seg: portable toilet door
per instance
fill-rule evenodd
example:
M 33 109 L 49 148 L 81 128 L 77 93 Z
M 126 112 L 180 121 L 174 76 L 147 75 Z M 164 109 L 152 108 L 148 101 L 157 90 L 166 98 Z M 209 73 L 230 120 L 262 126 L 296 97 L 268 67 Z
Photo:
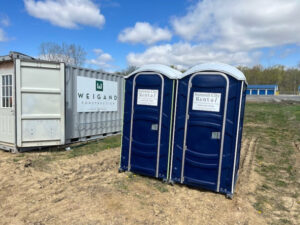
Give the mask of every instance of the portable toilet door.
M 247 85 L 245 77 L 242 72 L 235 68 L 226 64 L 214 63 L 201 64 L 190 69 L 182 75 L 181 79 L 178 80 L 174 121 L 172 154 L 171 159 L 170 181 L 189 185 L 224 193 L 231 197 L 233 193 L 237 177 L 239 165 L 243 119 Z
M 180 72 L 164 65 L 145 65 L 132 73 L 125 78 L 125 94 L 124 117 L 121 156 L 120 167 L 119 171 L 131 171 L 140 174 L 154 177 L 162 179 L 168 179 L 169 160 L 172 118 L 173 108 L 174 88 L 176 80 L 181 74 Z

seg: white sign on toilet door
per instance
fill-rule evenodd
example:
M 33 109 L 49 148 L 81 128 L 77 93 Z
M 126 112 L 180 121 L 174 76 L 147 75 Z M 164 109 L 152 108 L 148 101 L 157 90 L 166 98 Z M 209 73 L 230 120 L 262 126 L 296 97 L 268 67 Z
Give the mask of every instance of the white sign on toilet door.
M 193 98 L 193 102 L 192 109 L 195 110 L 206 111 L 215 112 L 219 112 L 220 110 L 221 97 L 221 93 L 217 93 L 201 92 L 194 92 Z
M 158 104 L 158 90 L 148 89 L 138 89 L 137 98 L 137 105 L 157 106 Z

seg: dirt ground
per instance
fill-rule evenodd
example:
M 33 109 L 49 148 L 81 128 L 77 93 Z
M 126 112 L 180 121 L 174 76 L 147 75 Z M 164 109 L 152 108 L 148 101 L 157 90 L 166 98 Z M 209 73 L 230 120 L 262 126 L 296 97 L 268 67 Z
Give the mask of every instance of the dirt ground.
M 253 163 L 256 139 L 244 139 L 243 146 L 239 183 L 233 200 L 226 199 L 224 195 L 189 188 L 179 185 L 170 186 L 154 179 L 143 177 L 129 173 L 118 173 L 119 154 L 120 148 L 109 149 L 98 153 L 65 160 L 59 160 L 51 163 L 44 169 L 37 169 L 31 166 L 29 160 L 24 158 L 16 162 L 13 160 L 16 156 L 6 152 L 0 151 L 0 224 L 7 224 L 97 224 L 267 224 L 264 219 L 252 205 L 254 200 L 252 196 L 260 177 L 254 170 Z M 50 154 L 46 153 L 33 153 L 35 158 L 42 154 Z
M 243 136 L 239 177 L 233 200 L 229 200 L 223 195 L 207 191 L 189 188 L 181 185 L 170 186 L 158 180 L 127 173 L 118 173 L 120 153 L 120 137 L 116 136 L 75 148 L 70 151 L 56 150 L 48 150 L 44 152 L 31 152 L 19 154 L 12 154 L 0 150 L 0 225 L 32 224 L 36 225 L 49 224 L 79 225 L 110 224 L 211 224 L 215 225 L 222 224 L 252 225 L 267 224 L 300 224 L 300 104 L 281 103 L 279 104 L 247 103 Z

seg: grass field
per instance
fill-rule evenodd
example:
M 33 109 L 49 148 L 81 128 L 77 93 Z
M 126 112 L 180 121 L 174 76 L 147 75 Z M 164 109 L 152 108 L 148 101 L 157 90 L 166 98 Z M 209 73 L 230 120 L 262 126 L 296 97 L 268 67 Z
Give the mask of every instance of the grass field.
M 265 103 L 248 103 L 246 108 L 244 134 L 244 137 L 252 136 L 257 137 L 256 152 L 255 156 L 256 164 L 255 171 L 264 178 L 253 194 L 256 200 L 253 206 L 266 217 L 270 223 L 279 224 L 295 224 L 295 221 L 299 221 L 300 209 L 299 193 L 300 181 L 299 168 L 300 170 L 300 160 L 299 156 L 300 146 L 300 104 L 286 103 L 277 104 L 273 103 L 263 104 Z
M 129 173 L 118 173 L 120 136 L 114 136 L 95 142 L 73 146 L 70 151 L 54 148 L 43 151 L 36 151 L 14 155 L 0 151 L 0 224 L 192 224 L 300 224 L 300 173 L 300 104 L 290 103 L 247 103 L 246 107 L 239 179 L 233 200 L 227 200 L 224 196 L 202 190 L 192 189 L 181 185 L 169 186 L 157 180 Z

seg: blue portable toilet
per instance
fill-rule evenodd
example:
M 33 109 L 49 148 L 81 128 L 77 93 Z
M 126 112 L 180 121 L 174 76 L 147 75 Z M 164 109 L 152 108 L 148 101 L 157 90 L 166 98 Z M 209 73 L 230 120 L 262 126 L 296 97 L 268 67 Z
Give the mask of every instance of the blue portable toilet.
M 156 65 L 145 65 L 133 72 L 125 78 L 125 98 L 124 113 L 123 130 L 121 154 L 121 158 L 119 171 L 131 171 L 140 174 L 168 180 L 169 164 L 171 131 L 173 108 L 173 100 L 176 80 L 182 73 L 167 66 L 154 64 Z
M 231 198 L 233 194 L 238 174 L 242 133 L 247 82 L 243 73 L 236 68 L 226 64 L 216 63 L 205 63 L 196 66 L 185 72 L 178 81 L 177 86 L 177 93 L 175 103 L 173 138 L 170 171 L 170 182 L 176 182 L 224 193 Z

